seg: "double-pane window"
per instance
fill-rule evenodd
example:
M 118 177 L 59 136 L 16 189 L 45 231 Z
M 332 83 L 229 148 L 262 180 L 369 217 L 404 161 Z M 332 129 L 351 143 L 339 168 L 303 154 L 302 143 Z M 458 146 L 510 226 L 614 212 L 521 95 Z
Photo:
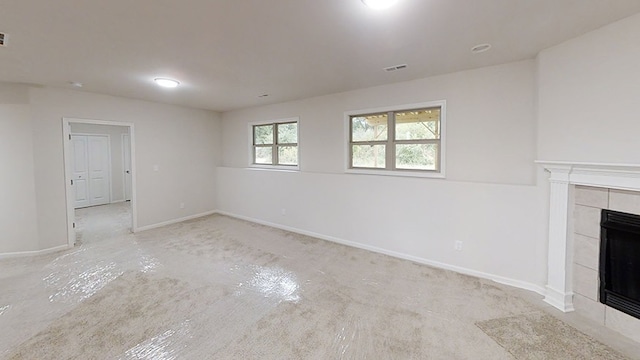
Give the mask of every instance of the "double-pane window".
M 253 164 L 258 165 L 298 166 L 298 121 L 275 123 L 252 125 L 253 143 Z
M 350 138 L 350 169 L 371 169 L 440 172 L 441 156 L 441 128 L 442 106 L 435 106 L 422 108 L 353 115 L 349 116 Z

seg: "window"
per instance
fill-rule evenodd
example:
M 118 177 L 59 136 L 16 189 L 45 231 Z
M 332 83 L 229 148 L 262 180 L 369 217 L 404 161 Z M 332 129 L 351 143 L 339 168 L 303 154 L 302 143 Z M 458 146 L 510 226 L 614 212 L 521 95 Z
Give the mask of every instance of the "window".
M 348 170 L 358 172 L 402 172 L 410 175 L 443 177 L 443 167 L 444 101 L 430 103 L 404 106 L 398 109 L 383 109 L 348 113 L 349 140 L 348 155 Z
M 259 166 L 268 166 L 297 168 L 298 164 L 298 123 L 297 119 L 289 119 L 276 122 L 251 125 L 252 143 L 252 164 Z

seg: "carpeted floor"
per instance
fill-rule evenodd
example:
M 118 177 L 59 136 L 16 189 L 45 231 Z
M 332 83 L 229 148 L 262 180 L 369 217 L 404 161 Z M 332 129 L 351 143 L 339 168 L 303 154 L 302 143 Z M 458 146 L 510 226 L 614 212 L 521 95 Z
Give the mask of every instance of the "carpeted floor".
M 535 359 L 539 360 L 556 359 L 576 360 L 589 359 L 600 359 L 621 360 L 626 359 L 622 354 L 580 332 L 574 328 L 551 316 L 540 312 L 535 312 L 516 316 L 487 320 L 477 324 L 483 331 L 508 351 L 517 359 Z
M 543 312 L 542 307 L 521 296 L 522 291 L 483 280 L 218 215 L 135 234 L 122 230 L 123 224 L 83 229 L 83 244 L 70 251 L 53 255 L 0 261 L 0 359 L 441 359 L 624 359 L 620 353 Z M 618 348 L 630 359 L 640 347 Z M 114 208 L 114 214 L 122 214 L 122 209 Z
M 76 235 L 76 245 L 80 245 L 93 242 L 129 234 L 132 227 L 131 202 L 127 201 L 112 204 L 75 209 Z

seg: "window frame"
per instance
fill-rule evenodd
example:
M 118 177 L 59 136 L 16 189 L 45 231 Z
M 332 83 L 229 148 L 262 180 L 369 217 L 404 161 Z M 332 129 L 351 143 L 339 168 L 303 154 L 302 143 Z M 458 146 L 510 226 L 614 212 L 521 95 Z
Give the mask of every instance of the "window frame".
M 262 169 L 283 170 L 298 171 L 300 167 L 300 124 L 299 117 L 290 117 L 292 118 L 287 118 L 254 122 L 249 123 L 248 130 L 249 158 L 248 160 L 250 168 Z M 297 139 L 297 143 L 286 143 L 280 144 L 277 140 L 278 133 L 277 132 L 278 125 L 290 124 L 295 122 L 297 125 L 297 129 L 296 133 Z M 259 145 L 255 144 L 255 137 L 254 128 L 257 126 L 264 126 L 266 125 L 270 125 L 274 126 L 273 137 L 273 144 Z M 293 165 L 277 164 L 278 158 L 278 149 L 282 146 L 295 146 L 297 149 L 297 164 Z M 265 164 L 255 163 L 255 147 L 271 147 L 273 164 Z
M 446 160 L 446 100 L 439 100 L 427 102 L 348 111 L 344 113 L 345 135 L 345 173 L 391 176 L 424 177 L 427 178 L 445 178 Z M 387 114 L 408 111 L 412 111 L 440 107 L 440 140 L 417 139 L 415 140 L 395 140 L 395 117 L 388 119 L 387 140 L 355 142 L 352 141 L 352 129 L 351 118 L 355 116 L 360 116 L 380 114 Z M 438 170 L 400 169 L 395 168 L 395 153 L 396 145 L 406 144 L 439 143 L 438 154 Z M 374 168 L 352 167 L 352 146 L 359 144 L 376 144 L 385 144 L 385 168 Z

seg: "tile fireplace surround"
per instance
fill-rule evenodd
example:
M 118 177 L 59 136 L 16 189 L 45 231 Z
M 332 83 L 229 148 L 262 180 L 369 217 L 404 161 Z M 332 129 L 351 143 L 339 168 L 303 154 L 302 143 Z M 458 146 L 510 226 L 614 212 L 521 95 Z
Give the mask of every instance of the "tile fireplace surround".
M 600 164 L 538 161 L 549 172 L 550 190 L 548 276 L 545 301 L 564 312 L 575 311 L 640 343 L 640 320 L 609 307 L 599 302 L 599 287 L 598 270 L 600 239 L 600 215 L 602 208 L 640 215 L 640 165 Z

